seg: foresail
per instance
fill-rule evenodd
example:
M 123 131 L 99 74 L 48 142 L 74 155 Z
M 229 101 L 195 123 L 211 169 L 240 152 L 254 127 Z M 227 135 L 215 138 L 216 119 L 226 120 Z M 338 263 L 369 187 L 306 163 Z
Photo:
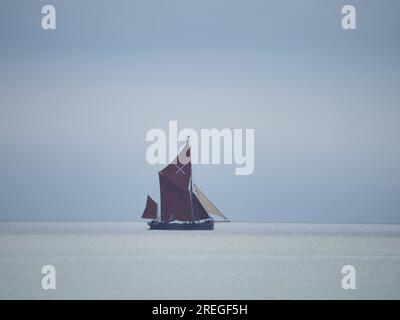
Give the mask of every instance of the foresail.
M 205 195 L 194 183 L 194 190 L 196 194 L 197 199 L 198 199 L 202 206 L 206 211 L 209 215 L 213 215 L 221 217 L 226 220 L 228 220 L 222 213 Z

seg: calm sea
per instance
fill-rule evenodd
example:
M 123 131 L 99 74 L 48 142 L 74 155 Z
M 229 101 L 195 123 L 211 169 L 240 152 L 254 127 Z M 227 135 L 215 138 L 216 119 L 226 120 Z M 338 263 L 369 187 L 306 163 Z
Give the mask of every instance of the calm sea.
M 303 224 L 235 223 L 217 223 L 214 231 L 149 231 L 144 222 L 0 222 L 0 299 L 29 298 L 34 299 L 205 299 L 400 299 L 400 225 L 337 225 Z M 43 290 L 41 286 L 41 269 L 43 265 L 53 265 L 56 270 L 56 290 Z M 343 265 L 352 265 L 355 269 L 356 289 L 343 290 L 341 283 L 344 276 L 341 272 Z

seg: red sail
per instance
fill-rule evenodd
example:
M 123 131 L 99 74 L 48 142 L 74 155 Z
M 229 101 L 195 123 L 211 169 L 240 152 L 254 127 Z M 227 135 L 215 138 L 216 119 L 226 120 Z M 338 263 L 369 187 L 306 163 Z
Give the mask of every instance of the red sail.
M 161 172 L 159 172 L 160 187 L 161 205 L 161 219 L 163 222 L 167 222 L 171 220 L 188 221 L 192 221 L 191 210 L 190 194 L 188 189 L 183 189 L 170 180 L 168 177 Z
M 210 217 L 207 212 L 201 204 L 197 197 L 194 193 L 192 193 L 193 205 L 193 211 L 195 219 L 196 220 L 200 220 L 209 219 Z
M 157 203 L 149 196 L 147 196 L 147 199 L 146 206 L 142 215 L 142 218 L 147 219 L 156 219 L 157 217 Z
M 164 168 L 161 172 L 166 178 L 177 186 L 184 190 L 188 190 L 191 176 L 191 166 L 190 147 L 188 143 L 187 143 L 177 157 L 168 165 Z
M 161 221 L 166 222 L 171 220 L 188 221 L 192 221 L 193 219 L 191 211 L 191 202 L 189 189 L 189 185 L 191 177 L 191 168 L 190 147 L 188 142 L 184 147 L 177 157 L 159 173 L 160 185 L 161 209 Z

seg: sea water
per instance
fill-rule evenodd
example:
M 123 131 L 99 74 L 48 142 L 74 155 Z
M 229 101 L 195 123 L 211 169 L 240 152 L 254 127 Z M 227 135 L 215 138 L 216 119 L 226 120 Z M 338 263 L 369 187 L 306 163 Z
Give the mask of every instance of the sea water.
M 400 299 L 400 225 L 337 225 L 303 224 L 235 223 L 216 223 L 214 231 L 171 231 L 149 230 L 144 222 L 0 222 L 0 299 L 238 299 Z M 43 265 L 53 265 L 56 271 L 56 290 L 43 290 L 41 283 L 44 276 L 41 272 Z M 342 279 L 347 275 L 340 273 L 344 265 L 352 265 L 355 269 L 356 289 L 342 289 Z

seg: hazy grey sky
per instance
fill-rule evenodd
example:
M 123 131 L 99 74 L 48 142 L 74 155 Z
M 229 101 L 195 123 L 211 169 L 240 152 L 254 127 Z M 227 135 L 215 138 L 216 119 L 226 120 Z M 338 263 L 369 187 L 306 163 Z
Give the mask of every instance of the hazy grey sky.
M 15 220 L 130 220 L 139 218 L 144 207 L 147 193 L 159 200 L 157 166 L 148 166 L 145 156 L 147 131 L 152 128 L 167 129 L 169 120 L 177 120 L 180 128 L 255 128 L 255 170 L 252 176 L 234 176 L 234 165 L 198 165 L 193 168 L 195 181 L 225 214 L 233 220 L 299 222 L 400 223 L 400 43 L 400 1 L 294 1 L 219 0 L 73 1 L 2 1 L 0 6 L 0 219 Z M 52 3 L 57 9 L 57 30 L 45 31 L 41 28 L 41 6 Z M 345 31 L 341 28 L 341 6 L 352 3 L 357 9 L 357 30 Z

